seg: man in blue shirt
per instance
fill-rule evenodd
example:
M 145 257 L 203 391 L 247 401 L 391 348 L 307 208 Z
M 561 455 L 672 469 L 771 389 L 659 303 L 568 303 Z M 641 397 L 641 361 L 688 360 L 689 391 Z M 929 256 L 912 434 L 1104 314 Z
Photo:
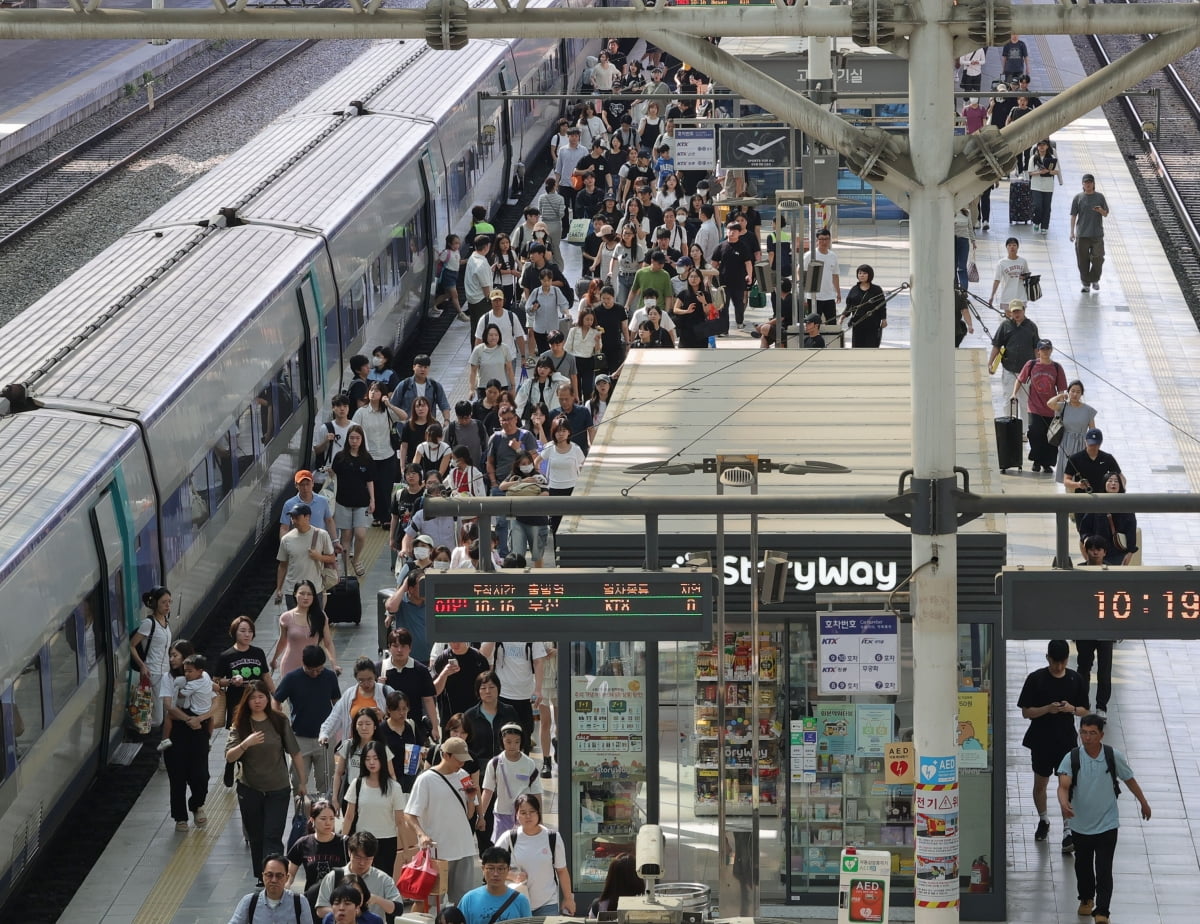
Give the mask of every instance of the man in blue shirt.
M 493 846 L 483 851 L 481 859 L 485 881 L 485 885 L 467 892 L 458 903 L 458 908 L 466 919 L 466 924 L 490 924 L 500 921 L 531 916 L 531 909 L 527 897 L 509 888 L 506 881 L 510 866 L 510 855 L 508 850 Z
M 314 767 L 316 792 L 329 793 L 328 754 L 317 755 L 322 749 L 318 742 L 320 728 L 341 696 L 336 673 L 326 667 L 326 653 L 320 645 L 307 645 L 302 652 L 302 667 L 291 671 L 282 678 L 274 693 L 275 700 L 281 704 L 290 700 L 293 732 L 304 758 L 304 767 Z M 294 785 L 306 785 L 308 780 L 296 781 L 294 765 L 292 771 Z
M 1149 821 L 1151 809 L 1123 754 L 1103 745 L 1105 719 L 1093 714 L 1081 719 L 1079 735 L 1083 746 L 1067 754 L 1058 766 L 1059 781 L 1058 796 L 1064 818 L 1069 819 L 1075 846 L 1075 871 L 1080 904 L 1077 913 L 1081 916 L 1093 915 L 1095 924 L 1110 924 L 1109 907 L 1113 888 L 1112 869 L 1118 834 L 1117 778 L 1123 781 L 1139 803 L 1142 819 Z M 1073 770 L 1073 753 L 1078 752 L 1079 770 L 1077 776 Z M 1113 765 L 1110 772 L 1109 751 Z

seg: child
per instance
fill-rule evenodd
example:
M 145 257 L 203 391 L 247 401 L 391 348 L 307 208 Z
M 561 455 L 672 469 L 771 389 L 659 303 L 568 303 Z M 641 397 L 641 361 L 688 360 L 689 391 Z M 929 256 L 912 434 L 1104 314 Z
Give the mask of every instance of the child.
M 661 186 L 668 174 L 675 173 L 675 165 L 671 150 L 670 145 L 665 143 L 659 145 L 656 150 L 657 156 L 653 165 L 657 181 L 657 185 Z
M 213 681 L 205 670 L 206 660 L 202 654 L 191 654 L 183 660 L 183 676 L 174 679 L 175 697 L 175 705 L 190 716 L 204 715 L 211 710 L 213 702 Z M 169 712 L 165 712 L 162 733 L 162 740 L 158 746 L 158 751 L 162 752 L 171 747 L 173 743 L 170 738 L 173 720 Z
M 492 838 L 493 845 L 516 824 L 514 802 L 518 796 L 529 793 L 540 795 L 543 791 L 536 762 L 521 751 L 523 728 L 515 722 L 502 726 L 501 735 L 503 751 L 488 762 L 485 771 L 480 809 L 477 815 L 477 828 L 483 829 L 486 823 L 485 817 L 493 796 L 497 799 Z
M 450 234 L 446 237 L 446 249 L 437 257 L 440 268 L 436 281 L 436 296 L 429 314 L 433 318 L 441 317 L 442 309 L 438 306 L 449 298 L 458 315 L 463 315 L 459 301 L 457 286 L 461 259 L 460 254 L 461 239 L 458 235 Z

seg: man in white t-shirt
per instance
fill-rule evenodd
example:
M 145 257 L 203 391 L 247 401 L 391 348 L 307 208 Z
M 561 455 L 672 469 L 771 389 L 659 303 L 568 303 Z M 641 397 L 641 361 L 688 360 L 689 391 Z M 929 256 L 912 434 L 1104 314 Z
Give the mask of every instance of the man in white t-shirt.
M 528 354 L 525 328 L 515 313 L 505 308 L 505 293 L 499 289 L 492 289 L 489 294 L 490 310 L 481 317 L 475 327 L 473 338 L 473 346 L 477 346 L 484 342 L 484 334 L 489 324 L 495 324 L 500 330 L 501 343 L 505 344 L 508 349 L 509 358 L 515 363 L 524 362 Z
M 447 895 L 450 902 L 455 903 L 478 883 L 480 874 L 476 859 L 478 848 L 469 819 L 475 796 L 471 789 L 470 777 L 462 769 L 471 756 L 466 741 L 456 737 L 450 737 L 441 744 L 441 761 L 418 776 L 409 795 L 405 810 L 409 822 L 416 834 L 418 847 L 425 848 L 436 845 L 438 859 L 448 863 Z
M 480 647 L 481 653 L 490 660 L 501 683 L 501 701 L 512 706 L 517 713 L 525 735 L 522 750 L 528 754 L 531 748 L 533 725 L 533 713 L 541 703 L 545 660 L 548 652 L 544 642 L 485 642 Z
M 308 580 L 312 582 L 318 593 L 317 603 L 321 604 L 323 587 L 321 572 L 323 565 L 336 565 L 337 559 L 331 538 L 324 529 L 312 525 L 312 510 L 307 504 L 298 504 L 290 510 L 293 528 L 281 538 L 277 555 L 278 564 L 275 602 L 285 604 L 289 609 L 295 606 L 293 589 L 300 580 Z
M 1022 276 L 1030 273 L 1026 259 L 1018 256 L 1019 240 L 1015 237 L 1009 237 L 1006 241 L 1007 256 L 999 260 L 996 266 L 991 294 L 987 304 L 992 305 L 999 289 L 1001 311 L 1008 317 L 1009 303 L 1015 299 L 1025 300 L 1026 294 Z
M 816 251 L 810 250 L 805 254 L 803 266 L 806 272 L 814 261 L 823 264 L 819 286 L 815 291 L 810 287 L 806 294 L 809 301 L 809 311 L 820 313 L 826 323 L 834 323 L 838 304 L 843 300 L 840 287 L 839 262 L 836 254 L 831 248 L 831 232 L 823 227 L 816 234 Z

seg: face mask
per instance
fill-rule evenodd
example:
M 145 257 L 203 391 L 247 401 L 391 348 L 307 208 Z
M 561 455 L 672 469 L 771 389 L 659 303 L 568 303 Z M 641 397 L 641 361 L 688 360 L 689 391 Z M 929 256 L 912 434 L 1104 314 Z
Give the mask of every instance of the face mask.
M 417 561 L 424 561 L 430 557 L 430 550 L 424 546 L 414 547 L 414 556 Z
M 644 303 L 647 310 L 657 306 L 657 303 L 655 299 L 646 299 Z
M 443 571 L 448 571 L 450 568 L 450 562 L 446 561 L 439 561 L 434 562 L 432 566 L 434 570 Z
M 382 359 L 379 357 L 373 357 L 371 361 L 371 365 L 375 368 L 379 368 L 382 364 Z
M 532 465 L 521 465 L 520 468 L 521 474 L 528 475 L 532 473 L 534 469 Z

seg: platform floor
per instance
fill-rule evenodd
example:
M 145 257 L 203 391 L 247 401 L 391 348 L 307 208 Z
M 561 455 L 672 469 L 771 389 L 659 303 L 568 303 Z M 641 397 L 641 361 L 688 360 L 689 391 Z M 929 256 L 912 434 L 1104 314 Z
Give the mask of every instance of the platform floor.
M 1007 226 L 1005 185 L 993 194 L 993 228 L 979 237 L 980 293 L 990 291 L 990 266 L 1004 254 L 1003 239 L 1014 233 L 1034 271 L 1041 272 L 1045 297 L 1029 310 L 1043 335 L 1052 339 L 1069 378 L 1082 378 L 1106 436 L 1105 447 L 1119 459 L 1132 491 L 1200 491 L 1196 436 L 1200 383 L 1192 358 L 1200 354 L 1200 337 L 1102 114 L 1098 110 L 1055 135 L 1066 180 L 1056 193 L 1051 234 L 1036 237 L 1029 226 Z M 1119 924 L 1170 924 L 1195 920 L 1200 889 L 1200 763 L 1193 719 L 1200 711 L 1195 694 L 1195 643 L 1126 642 L 1117 647 L 1108 741 L 1126 752 L 1155 812 L 1152 822 L 1140 822 L 1133 798 L 1123 798 L 1113 920 Z M 176 835 L 167 812 L 166 775 L 159 773 L 62 920 L 71 924 L 180 921 L 213 924 L 226 922 L 238 898 L 254 886 L 231 792 L 221 785 L 219 771 L 224 732 L 215 734 L 208 830 Z M 1012 705 L 1006 713 L 1008 727 L 1007 920 L 1013 924 L 1065 924 L 1079 921 L 1071 861 L 1059 852 L 1060 823 L 1055 821 L 1049 843 L 1035 843 L 1028 754 L 1019 744 L 1026 724 Z M 1107 228 L 1108 257 L 1100 293 L 1081 295 L 1067 229 L 1068 206 L 1083 173 L 1092 172 L 1113 209 Z M 842 222 L 835 237 L 844 281 L 860 261 L 874 264 L 880 284 L 889 289 L 908 276 L 907 226 Z M 1193 563 L 1200 536 L 1200 516 L 1142 516 L 1145 564 Z M 1009 516 L 1009 563 L 1048 564 L 1053 552 L 1053 517 Z M 356 653 L 374 653 L 374 591 L 388 583 L 386 555 L 379 555 L 364 583 L 365 620 L 360 628 L 336 626 L 336 643 L 343 663 Z M 1035 58 L 1054 62 L 1054 70 L 1034 67 L 1036 87 L 1068 87 L 1082 75 L 1068 38 L 1035 38 Z M 434 374 L 453 394 L 465 391 L 466 325 L 455 325 L 434 356 Z M 1025 674 L 1043 664 L 1044 642 L 1007 644 L 1009 700 L 1014 700 Z M 890 303 L 884 348 L 907 347 L 909 306 L 903 296 Z M 1051 478 L 1025 470 L 1002 480 L 1015 493 L 1060 491 Z M 828 920 L 833 910 L 771 906 L 762 913 L 800 920 Z M 259 619 L 259 640 L 272 643 L 277 610 L 271 606 Z M 680 879 L 716 881 L 715 857 L 711 869 L 681 870 Z M 755 342 L 743 334 L 719 341 L 719 349 L 751 349 Z M 986 362 L 986 340 L 979 331 L 965 342 Z M 896 908 L 893 920 L 912 920 L 912 910 Z M 995 408 L 1002 407 L 998 376 L 992 385 Z M 382 552 L 383 532 L 375 531 L 373 543 Z

